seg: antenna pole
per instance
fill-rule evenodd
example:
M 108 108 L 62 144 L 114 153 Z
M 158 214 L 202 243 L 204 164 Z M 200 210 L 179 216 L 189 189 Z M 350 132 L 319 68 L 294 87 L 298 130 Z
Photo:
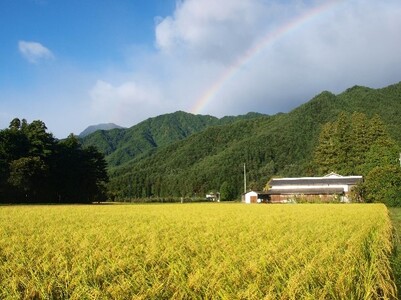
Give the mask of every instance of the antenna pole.
M 246 192 L 246 166 L 244 162 L 244 195 Z M 401 153 L 400 155 L 400 164 L 401 162 Z

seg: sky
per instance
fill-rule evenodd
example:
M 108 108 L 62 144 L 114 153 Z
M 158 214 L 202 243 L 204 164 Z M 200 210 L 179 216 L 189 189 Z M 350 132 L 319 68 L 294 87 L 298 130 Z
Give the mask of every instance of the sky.
M 151 0 L 0 0 L 0 128 L 6 128 L 12 119 L 42 120 L 57 138 L 63 138 L 72 133 L 78 134 L 90 125 L 113 122 L 121 126 L 130 127 L 150 117 L 181 110 L 196 114 L 207 114 L 219 117 L 257 112 L 271 114 L 290 111 L 325 90 L 338 93 L 357 84 L 378 89 L 401 81 L 401 0 Z

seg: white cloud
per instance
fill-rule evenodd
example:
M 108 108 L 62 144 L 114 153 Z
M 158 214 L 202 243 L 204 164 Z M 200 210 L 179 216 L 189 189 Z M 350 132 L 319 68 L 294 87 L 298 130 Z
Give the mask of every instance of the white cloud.
M 98 80 L 90 92 L 92 113 L 94 118 L 105 121 L 113 121 L 118 120 L 119 124 L 127 126 L 133 125 L 134 120 L 140 120 L 149 116 L 163 113 L 165 108 L 160 101 L 161 97 L 158 91 L 158 88 L 150 86 L 146 83 L 140 83 L 132 81 L 127 81 L 120 85 L 114 85 L 106 81 Z
M 245 1 L 241 0 L 205 0 L 201 1 L 187 0 L 178 5 L 174 15 L 167 17 L 159 22 L 156 28 L 156 44 L 161 51 L 171 54 L 185 54 L 203 60 L 214 60 L 218 62 L 224 62 L 239 55 L 255 42 L 256 39 L 270 26 L 275 19 L 275 15 L 279 7 L 276 3 L 270 1 L 254 0 Z
M 31 63 L 35 64 L 42 60 L 47 59 L 54 59 L 54 56 L 52 52 L 41 44 L 37 42 L 30 42 L 22 40 L 18 42 L 18 48 L 23 57 Z
M 183 57 L 183 64 L 191 63 L 192 69 L 180 79 L 183 83 L 191 80 L 198 81 L 197 70 L 203 66 L 206 61 L 217 66 L 224 66 L 226 71 L 217 68 L 211 68 L 208 76 L 214 80 L 203 88 L 206 92 L 218 80 L 222 81 L 210 98 L 209 103 L 204 112 L 222 115 L 233 113 L 244 113 L 251 109 L 271 113 L 281 110 L 285 111 L 309 99 L 322 90 L 330 90 L 337 92 L 355 84 L 360 84 L 378 87 L 401 80 L 401 58 L 398 53 L 401 47 L 401 2 L 395 0 L 383 1 L 300 1 L 226 0 L 218 1 L 208 0 L 202 1 L 188 0 L 179 5 L 173 15 L 160 22 L 156 29 L 156 40 L 161 52 L 167 52 L 170 57 Z M 237 59 L 245 57 L 247 50 L 259 45 L 261 40 L 267 41 L 258 53 L 251 54 L 238 69 L 230 70 Z M 195 100 L 198 88 L 186 99 Z M 233 73 L 224 78 L 225 71 Z
M 155 26 L 154 49 L 128 44 L 124 63 L 117 62 L 115 66 L 106 61 L 102 70 L 73 66 L 60 60 L 50 68 L 35 74 L 37 79 L 34 85 L 27 89 L 3 88 L 0 92 L 0 126 L 6 126 L 13 117 L 24 117 L 29 120 L 41 119 L 62 138 L 72 131 L 78 133 L 91 124 L 113 122 L 123 126 L 131 126 L 149 117 L 179 110 L 192 111 L 201 99 L 206 99 L 196 112 L 218 116 L 246 113 L 252 111 L 273 114 L 279 111 L 287 111 L 310 99 L 323 90 L 338 92 L 356 84 L 379 87 L 401 81 L 401 2 L 397 0 L 355 0 L 351 1 L 337 0 L 178 0 L 176 10 L 164 18 L 159 18 Z M 42 44 L 35 42 L 19 41 L 18 48 L 22 56 L 33 64 L 54 59 L 54 54 Z M 24 105 L 26 98 L 30 101 L 29 105 Z
M 148 56 L 141 54 L 141 65 L 137 63 L 131 74 L 120 76 L 119 82 L 111 84 L 111 79 L 97 82 L 90 92 L 94 114 L 105 118 L 113 116 L 112 121 L 128 126 L 151 116 L 181 109 L 189 111 L 203 94 L 208 97 L 201 112 L 219 116 L 257 111 L 271 114 L 280 111 L 287 111 L 308 100 L 323 90 L 338 92 L 356 84 L 381 87 L 401 80 L 401 23 L 401 3 L 397 0 L 376 1 L 372 0 L 339 1 L 327 0 L 291 0 L 287 1 L 271 0 L 186 0 L 179 1 L 173 14 L 164 18 L 159 18 L 155 28 L 156 51 Z M 260 45 L 259 51 L 249 51 Z

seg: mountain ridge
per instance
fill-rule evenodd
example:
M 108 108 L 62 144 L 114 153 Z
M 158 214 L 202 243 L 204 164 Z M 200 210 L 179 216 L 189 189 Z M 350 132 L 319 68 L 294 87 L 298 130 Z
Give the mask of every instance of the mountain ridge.
M 208 127 L 181 140 L 139 156 L 119 166 L 110 168 L 111 181 L 110 186 L 118 198 L 144 197 L 173 195 L 178 197 L 204 193 L 213 190 L 219 190 L 223 184 L 232 186 L 236 195 L 240 195 L 243 178 L 243 163 L 247 163 L 249 188 L 261 189 L 271 176 L 297 176 L 314 175 L 310 166 L 313 150 L 317 143 L 320 129 L 325 123 L 334 121 L 341 112 L 361 112 L 371 117 L 377 113 L 386 125 L 392 137 L 401 145 L 401 82 L 387 87 L 378 89 L 355 86 L 336 95 L 330 92 L 324 91 L 288 113 L 281 113 L 271 116 L 264 115 L 249 119 L 239 119 L 235 122 Z
M 92 125 L 89 126 L 78 135 L 81 138 L 83 138 L 99 130 L 105 130 L 120 129 L 124 129 L 124 127 L 117 125 L 113 123 L 100 123 L 102 124 Z
M 238 120 L 256 118 L 267 115 L 256 113 L 249 113 L 245 115 L 235 116 L 227 116 L 220 119 L 216 117 L 208 115 L 196 115 L 182 111 L 165 114 L 149 118 L 129 128 L 121 129 L 99 130 L 80 139 L 84 147 L 93 146 L 106 155 L 106 159 L 110 167 L 118 166 L 138 157 L 146 155 L 148 151 L 152 151 L 156 149 L 184 139 L 195 133 L 199 132 L 210 126 L 229 124 Z

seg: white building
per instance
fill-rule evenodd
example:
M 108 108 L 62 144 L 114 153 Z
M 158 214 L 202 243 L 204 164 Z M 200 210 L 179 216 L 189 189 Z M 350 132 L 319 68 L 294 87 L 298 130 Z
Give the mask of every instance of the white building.
M 297 198 L 301 198 L 307 201 L 312 201 L 318 199 L 324 202 L 328 202 L 338 198 L 342 202 L 349 202 L 349 195 L 353 187 L 364 180 L 362 176 L 343 176 L 333 173 L 331 173 L 323 177 L 311 177 L 289 178 L 274 178 L 270 180 L 268 193 L 269 195 L 269 201 L 273 203 L 290 201 Z
M 268 202 L 268 199 L 269 195 L 265 192 L 259 192 L 251 191 L 243 195 L 243 202 L 249 204 L 253 203 L 257 203 Z

